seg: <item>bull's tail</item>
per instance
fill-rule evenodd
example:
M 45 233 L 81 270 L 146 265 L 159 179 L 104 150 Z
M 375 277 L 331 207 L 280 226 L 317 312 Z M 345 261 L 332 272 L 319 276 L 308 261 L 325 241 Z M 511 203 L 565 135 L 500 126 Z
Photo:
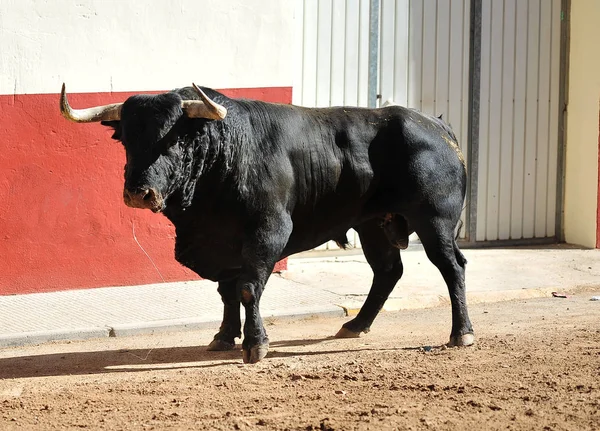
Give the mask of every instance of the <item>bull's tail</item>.
M 348 249 L 350 245 L 350 243 L 347 238 L 346 233 L 343 234 L 338 237 L 333 239 L 335 241 L 339 248 L 343 249 L 344 250 Z
M 456 230 L 454 245 L 454 251 L 456 259 L 461 266 L 463 267 L 466 265 L 467 261 L 466 259 L 458 247 L 456 243 L 460 235 L 460 233 L 464 225 L 463 220 L 459 219 Z
M 457 224 L 455 236 L 455 241 L 458 241 L 461 231 L 464 225 L 464 223 L 461 219 L 460 218 Z

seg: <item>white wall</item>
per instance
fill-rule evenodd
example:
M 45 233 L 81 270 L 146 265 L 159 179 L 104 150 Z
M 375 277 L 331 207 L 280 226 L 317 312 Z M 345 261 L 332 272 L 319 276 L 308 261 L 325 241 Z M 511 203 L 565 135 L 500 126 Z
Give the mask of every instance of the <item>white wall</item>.
M 600 27 L 597 20 L 600 15 L 600 3 L 596 0 L 579 0 L 571 2 L 569 64 L 569 78 L 567 110 L 567 128 L 564 219 L 566 242 L 595 248 L 597 238 L 596 227 L 598 212 L 598 116 L 600 93 L 600 59 L 598 55 L 598 42 L 600 38 Z
M 293 1 L 267 0 L 164 0 L 157 1 L 128 0 L 1 0 L 0 5 L 0 94 L 57 93 L 64 80 L 70 92 L 166 90 L 187 85 L 194 81 L 201 85 L 220 88 L 275 87 L 292 85 L 293 71 L 294 13 L 295 5 Z

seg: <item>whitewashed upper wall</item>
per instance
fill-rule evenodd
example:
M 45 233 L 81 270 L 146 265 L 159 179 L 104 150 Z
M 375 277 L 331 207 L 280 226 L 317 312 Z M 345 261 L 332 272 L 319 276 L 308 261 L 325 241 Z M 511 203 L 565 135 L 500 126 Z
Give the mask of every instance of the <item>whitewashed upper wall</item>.
M 128 0 L 54 0 L 1 0 L 0 5 L 0 94 L 54 93 L 59 91 L 61 82 L 66 81 L 70 92 L 126 91 L 160 90 L 189 85 L 193 80 L 201 85 L 223 88 L 291 86 L 293 78 L 294 2 L 275 0 L 167 0 L 156 1 Z

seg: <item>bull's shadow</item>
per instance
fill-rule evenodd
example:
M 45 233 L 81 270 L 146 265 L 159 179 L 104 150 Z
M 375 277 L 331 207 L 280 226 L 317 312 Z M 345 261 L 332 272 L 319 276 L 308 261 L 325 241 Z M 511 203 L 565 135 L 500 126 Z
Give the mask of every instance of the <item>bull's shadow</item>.
M 213 367 L 242 365 L 241 346 L 237 345 L 235 350 L 220 352 L 209 352 L 206 346 L 164 347 L 156 348 L 108 350 L 102 351 L 56 353 L 5 358 L 0 358 L 0 380 L 7 379 L 75 375 L 88 375 L 112 373 L 193 368 L 209 368 Z M 316 339 L 290 340 L 271 342 L 267 359 L 336 354 L 347 356 L 349 352 L 377 350 L 384 351 L 396 350 L 403 351 L 421 350 L 423 347 L 405 347 L 389 348 L 367 347 L 355 344 L 350 340 L 337 348 L 317 351 L 300 351 L 279 350 L 283 348 L 312 345 L 334 340 L 334 336 Z M 442 348 L 435 345 L 434 349 Z
M 241 348 L 238 344 L 235 350 L 223 352 L 214 352 L 208 351 L 206 346 L 167 347 L 155 348 L 110 350 L 100 351 L 56 353 L 5 358 L 0 358 L 0 379 L 73 375 L 84 375 L 127 372 L 192 368 L 206 368 L 220 366 L 231 366 L 242 364 Z M 317 344 L 334 339 L 332 337 L 316 339 L 278 341 L 271 343 L 271 347 L 267 358 L 282 358 L 298 356 L 333 354 L 346 354 L 351 351 L 366 350 L 357 346 L 354 350 L 351 345 L 341 346 L 337 349 L 332 349 L 308 352 L 291 351 L 278 349 L 299 346 Z

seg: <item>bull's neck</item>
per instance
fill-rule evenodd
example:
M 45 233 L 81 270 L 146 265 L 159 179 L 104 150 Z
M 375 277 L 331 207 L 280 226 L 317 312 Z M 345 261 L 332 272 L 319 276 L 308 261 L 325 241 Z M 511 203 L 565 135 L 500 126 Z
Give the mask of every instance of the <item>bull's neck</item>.
M 240 192 L 246 182 L 252 179 L 250 173 L 256 161 L 257 153 L 256 142 L 263 142 L 262 136 L 268 131 L 269 127 L 267 116 L 251 115 L 257 109 L 254 105 L 250 109 L 242 102 L 227 105 L 229 113 L 223 121 L 197 121 L 197 128 L 184 138 L 188 141 L 186 146 L 193 150 L 186 156 L 184 181 L 178 190 L 172 195 L 170 208 L 165 213 L 170 219 L 177 218 L 180 211 L 182 216 L 190 209 L 197 210 L 200 203 L 225 194 Z

